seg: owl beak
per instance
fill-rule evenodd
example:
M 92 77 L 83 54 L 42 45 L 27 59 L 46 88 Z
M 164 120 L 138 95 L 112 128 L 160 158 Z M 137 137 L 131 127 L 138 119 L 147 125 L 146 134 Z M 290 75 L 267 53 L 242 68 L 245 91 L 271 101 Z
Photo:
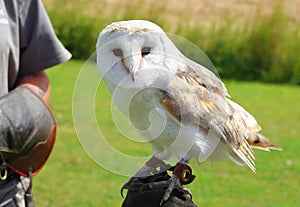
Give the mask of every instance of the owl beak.
M 132 56 L 125 58 L 125 65 L 124 65 L 128 73 L 131 77 L 131 78 L 134 83 L 136 73 L 139 71 L 141 64 L 141 58 L 137 55 L 133 55 L 135 56 Z

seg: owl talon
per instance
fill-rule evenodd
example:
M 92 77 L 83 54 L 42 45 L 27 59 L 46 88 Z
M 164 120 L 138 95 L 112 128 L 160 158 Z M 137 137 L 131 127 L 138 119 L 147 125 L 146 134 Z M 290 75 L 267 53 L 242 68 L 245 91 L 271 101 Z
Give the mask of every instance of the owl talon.
M 162 205 L 169 199 L 172 192 L 175 188 L 178 188 L 178 186 L 181 186 L 180 183 L 179 179 L 177 175 L 173 175 L 170 179 L 169 181 L 170 183 L 160 203 L 160 206 L 164 206 Z
M 189 195 L 192 199 L 192 194 L 190 190 L 181 186 L 183 185 L 191 183 L 195 178 L 195 177 L 192 173 L 192 169 L 187 165 L 181 163 L 177 163 L 173 171 L 173 175 L 170 179 L 169 181 L 170 183 L 163 197 L 161 203 L 160 201 L 160 206 L 164 206 L 162 205 L 169 199 L 172 192 L 175 189 L 184 194 L 185 195 Z
M 177 175 L 173 175 L 169 180 L 169 185 L 160 203 L 160 206 L 162 206 L 168 201 L 171 196 L 171 194 L 173 191 L 175 189 L 184 195 L 188 195 L 192 200 L 192 194 L 190 190 L 188 188 L 184 188 L 181 183 L 180 179 Z
M 192 200 L 192 192 L 187 188 L 182 188 L 182 192 L 186 195 L 189 195 L 191 200 Z
M 122 197 L 123 199 L 124 197 L 123 193 L 126 188 L 127 190 L 130 183 L 130 181 L 129 181 L 127 182 L 122 186 L 120 190 L 120 193 Z M 131 179 L 130 178 L 130 180 L 131 180 Z

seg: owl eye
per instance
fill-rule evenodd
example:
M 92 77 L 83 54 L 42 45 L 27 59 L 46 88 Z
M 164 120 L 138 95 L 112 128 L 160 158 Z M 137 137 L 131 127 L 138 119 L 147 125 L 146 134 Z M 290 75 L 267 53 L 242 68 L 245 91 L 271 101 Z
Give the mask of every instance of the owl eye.
M 122 57 L 123 55 L 123 53 L 121 49 L 113 49 L 113 54 L 118 57 Z
M 149 47 L 143 47 L 141 51 L 142 56 L 146 56 L 147 55 L 151 52 L 151 48 Z

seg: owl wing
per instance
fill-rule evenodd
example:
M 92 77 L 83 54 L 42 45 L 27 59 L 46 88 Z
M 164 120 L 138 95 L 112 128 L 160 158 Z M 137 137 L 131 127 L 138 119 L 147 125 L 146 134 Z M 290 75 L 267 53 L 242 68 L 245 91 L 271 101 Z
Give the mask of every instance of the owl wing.
M 229 156 L 238 162 L 247 164 L 255 172 L 254 161 L 255 157 L 250 145 L 256 140 L 267 143 L 268 139 L 257 133 L 261 128 L 258 124 L 253 116 L 240 106 L 229 99 L 229 95 L 225 86 L 217 76 L 204 67 L 195 63 L 178 65 L 176 77 L 168 84 L 165 90 L 161 92 L 160 105 L 168 111 L 170 115 L 174 117 L 183 124 L 191 125 L 195 125 L 203 129 L 211 132 L 216 136 L 231 149 Z M 276 146 L 270 142 L 261 148 L 267 149 L 271 148 L 276 150 Z

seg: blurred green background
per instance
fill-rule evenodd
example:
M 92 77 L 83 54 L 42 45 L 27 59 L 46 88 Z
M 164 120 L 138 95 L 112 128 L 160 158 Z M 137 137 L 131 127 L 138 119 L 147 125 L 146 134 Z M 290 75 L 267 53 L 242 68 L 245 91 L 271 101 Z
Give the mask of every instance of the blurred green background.
M 100 31 L 111 22 L 132 19 L 144 19 L 152 21 L 161 26 L 166 32 L 182 36 L 195 44 L 209 56 L 217 68 L 221 77 L 240 80 L 258 80 L 267 82 L 290 83 L 300 84 L 300 66 L 299 59 L 300 37 L 300 22 L 299 18 L 300 6 L 299 0 L 266 0 L 262 1 L 250 0 L 234 0 L 224 1 L 192 0 L 174 1 L 170 0 L 160 1 L 154 1 L 146 0 L 142 2 L 138 0 L 111 1 L 107 0 L 92 0 L 88 2 L 81 0 L 45 0 L 46 6 L 58 36 L 73 54 L 74 58 L 86 59 L 95 49 L 95 42 Z
M 121 206 L 122 200 L 118 190 L 129 178 L 112 173 L 93 162 L 81 146 L 77 137 L 73 123 L 72 108 L 72 98 L 77 77 L 87 59 L 95 50 L 95 45 L 99 32 L 111 22 L 130 19 L 145 19 L 156 22 L 167 32 L 182 36 L 195 44 L 205 52 L 212 61 L 234 100 L 243 106 L 254 115 L 263 128 L 263 134 L 270 138 L 285 150 L 278 152 L 263 152 L 255 150 L 257 173 L 253 173 L 246 167 L 240 167 L 229 161 L 212 163 L 208 162 L 199 167 L 192 161 L 192 166 L 197 177 L 195 181 L 188 186 L 194 194 L 193 200 L 200 206 L 300 206 L 300 168 L 299 153 L 300 145 L 298 132 L 300 128 L 300 66 L 299 61 L 300 37 L 300 20 L 298 16 L 300 12 L 300 0 L 281 1 L 231 0 L 227 1 L 191 0 L 172 1 L 104 0 L 92 0 L 88 1 L 78 0 L 43 0 L 58 36 L 73 54 L 74 59 L 47 71 L 51 81 L 52 93 L 50 104 L 58 123 L 58 131 L 56 145 L 50 158 L 43 170 L 34 178 L 34 193 L 37 206 L 87 207 L 92 206 Z M 151 156 L 151 145 L 134 143 L 123 138 L 114 127 L 110 112 L 110 95 L 102 84 L 97 91 L 96 106 L 97 116 L 107 117 L 107 121 L 104 125 L 108 142 L 119 151 L 135 156 Z

